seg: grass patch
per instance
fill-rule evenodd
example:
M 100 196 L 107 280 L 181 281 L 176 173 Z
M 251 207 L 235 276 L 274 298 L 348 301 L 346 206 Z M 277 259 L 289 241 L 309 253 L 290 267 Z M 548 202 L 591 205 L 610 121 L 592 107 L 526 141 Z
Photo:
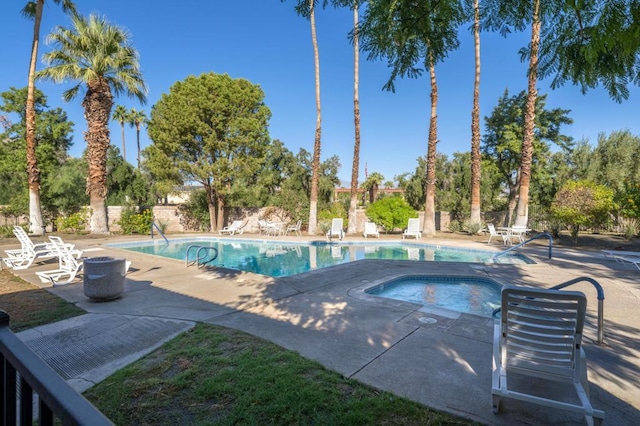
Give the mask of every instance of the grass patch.
M 66 301 L 36 286 L 25 281 L 6 270 L 1 270 L 0 275 L 0 309 L 10 314 L 10 329 L 15 332 L 84 314 L 85 311 Z
M 215 424 L 222 425 L 245 424 L 313 424 L 337 425 L 341 424 L 466 425 L 472 422 L 437 412 L 419 404 L 386 392 L 379 391 L 326 369 L 319 364 L 269 342 L 242 332 L 206 324 L 198 324 L 194 329 L 179 336 L 151 354 L 123 369 L 87 391 L 84 395 L 116 424 Z

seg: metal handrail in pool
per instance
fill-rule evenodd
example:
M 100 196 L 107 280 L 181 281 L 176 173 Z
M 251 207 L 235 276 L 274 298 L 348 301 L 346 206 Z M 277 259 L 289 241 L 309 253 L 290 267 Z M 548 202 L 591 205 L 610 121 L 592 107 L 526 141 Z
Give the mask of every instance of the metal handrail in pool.
M 186 252 L 185 261 L 186 266 L 190 266 L 197 263 L 198 268 L 217 259 L 218 255 L 218 250 L 216 247 L 195 245 L 192 245 L 187 248 Z M 201 255 L 202 252 L 208 252 L 212 250 L 216 252 L 211 258 L 204 262 L 201 261 L 206 257 Z M 194 260 L 190 262 L 189 259 L 189 253 L 192 248 L 197 248 L 196 256 Z
M 158 232 L 164 239 L 167 245 L 169 242 L 167 238 L 161 230 L 159 226 L 154 222 L 156 221 L 152 221 L 150 228 L 150 232 L 152 240 L 154 237 L 154 230 L 153 232 L 154 227 L 156 228 Z
M 551 287 L 550 289 L 555 290 L 560 290 L 564 288 L 583 281 L 591 283 L 595 288 L 597 293 L 598 305 L 597 340 L 596 342 L 599 346 L 604 344 L 603 338 L 604 332 L 603 333 L 604 326 L 604 301 L 605 297 L 603 288 L 596 280 L 588 277 L 579 277 Z M 501 310 L 501 308 L 497 308 L 491 313 L 494 318 Z
M 548 256 L 550 260 L 552 257 L 552 251 L 553 237 L 548 233 L 541 233 L 521 243 L 495 255 L 493 258 L 494 260 L 501 256 L 505 255 L 507 253 L 517 249 L 534 240 L 544 237 L 549 237 L 549 254 Z

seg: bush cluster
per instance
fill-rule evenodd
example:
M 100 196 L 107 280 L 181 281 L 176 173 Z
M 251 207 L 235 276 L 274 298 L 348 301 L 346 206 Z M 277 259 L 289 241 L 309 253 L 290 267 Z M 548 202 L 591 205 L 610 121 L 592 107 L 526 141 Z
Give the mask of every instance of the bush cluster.
M 409 218 L 414 218 L 418 216 L 417 212 L 402 198 L 398 197 L 388 197 L 379 200 L 369 205 L 366 210 L 366 214 L 369 219 L 376 224 L 384 227 L 387 232 L 391 232 L 395 229 L 402 229 L 406 227 Z
M 153 214 L 151 210 L 147 209 L 137 214 L 134 208 L 125 208 L 122 212 L 121 217 L 118 223 L 121 226 L 122 234 L 130 234 L 134 233 L 143 234 L 150 232 L 152 221 L 153 223 Z
M 59 216 L 56 220 L 56 226 L 58 230 L 64 232 L 68 232 L 79 233 L 85 230 L 88 222 L 89 212 L 88 208 L 82 208 L 81 210 L 75 213 L 64 216 Z

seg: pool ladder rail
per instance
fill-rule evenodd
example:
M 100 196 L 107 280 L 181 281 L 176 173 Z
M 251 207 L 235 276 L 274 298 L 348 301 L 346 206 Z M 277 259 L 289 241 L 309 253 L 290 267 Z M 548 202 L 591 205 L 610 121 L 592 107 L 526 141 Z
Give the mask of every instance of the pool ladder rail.
M 197 265 L 198 268 L 201 268 L 205 266 L 218 258 L 218 250 L 216 247 L 196 245 L 191 245 L 186 249 L 185 265 L 188 267 L 192 265 Z M 192 249 L 197 249 L 195 258 L 189 261 L 189 255 Z M 214 252 L 212 256 L 210 252 Z
M 525 245 L 526 244 L 537 239 L 548 237 L 549 241 L 549 251 L 548 258 L 551 259 L 552 255 L 553 237 L 548 233 L 540 233 L 515 246 L 508 248 L 508 249 L 498 253 L 493 257 L 494 261 L 498 258 Z
M 152 240 L 154 237 L 154 226 L 161 237 L 162 236 L 168 246 L 169 242 L 167 238 L 162 231 L 155 221 L 152 221 L 150 228 L 150 232 Z

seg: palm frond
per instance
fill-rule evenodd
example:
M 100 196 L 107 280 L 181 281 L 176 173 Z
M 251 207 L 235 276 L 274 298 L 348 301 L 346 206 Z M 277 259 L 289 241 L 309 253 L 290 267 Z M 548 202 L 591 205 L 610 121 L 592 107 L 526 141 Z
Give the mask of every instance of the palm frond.
M 74 99 L 77 95 L 81 87 L 79 83 L 73 87 L 63 92 L 63 100 L 67 102 L 68 102 Z
M 139 56 L 135 48 L 131 44 L 128 31 L 111 24 L 103 17 L 91 14 L 88 18 L 77 15 L 72 16 L 72 28 L 57 27 L 47 38 L 47 43 L 54 46 L 53 50 L 43 55 L 43 61 L 49 66 L 38 73 L 38 78 L 45 79 L 58 83 L 74 81 L 80 84 L 84 84 L 101 79 L 105 79 L 116 96 L 124 94 L 130 97 L 136 98 L 142 103 L 146 103 L 147 88 L 140 70 Z M 78 92 L 76 88 L 74 95 Z

